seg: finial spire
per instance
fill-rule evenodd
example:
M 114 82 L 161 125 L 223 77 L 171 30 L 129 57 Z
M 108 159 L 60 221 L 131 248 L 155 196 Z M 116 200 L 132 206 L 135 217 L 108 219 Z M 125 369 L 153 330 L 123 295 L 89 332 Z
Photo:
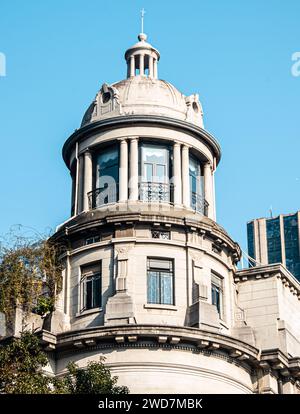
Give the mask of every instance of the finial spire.
M 144 22 L 145 10 L 146 9 L 142 8 L 141 13 L 141 33 L 144 33 Z

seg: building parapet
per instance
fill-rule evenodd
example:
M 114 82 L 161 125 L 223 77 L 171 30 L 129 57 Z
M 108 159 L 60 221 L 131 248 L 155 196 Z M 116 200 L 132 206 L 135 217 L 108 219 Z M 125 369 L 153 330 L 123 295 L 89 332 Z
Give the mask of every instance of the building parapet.
M 300 283 L 282 264 L 278 263 L 279 264 L 272 264 L 257 266 L 247 269 L 240 270 L 236 272 L 234 279 L 235 282 L 238 283 L 253 279 L 259 280 L 260 279 L 265 278 L 265 279 L 276 276 L 279 279 L 281 279 L 282 284 L 289 289 L 292 294 L 296 296 L 300 301 Z

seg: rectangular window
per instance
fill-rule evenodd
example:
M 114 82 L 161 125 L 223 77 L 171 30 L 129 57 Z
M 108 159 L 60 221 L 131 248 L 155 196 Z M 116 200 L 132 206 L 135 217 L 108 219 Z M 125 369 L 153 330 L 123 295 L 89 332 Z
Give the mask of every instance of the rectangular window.
M 151 304 L 161 304 L 174 305 L 174 281 L 173 260 L 160 259 L 154 258 L 149 258 L 147 261 L 147 302 Z
M 274 219 L 270 219 L 266 220 L 267 241 L 268 253 L 268 262 L 269 264 L 282 262 L 281 247 L 280 225 L 280 221 L 278 217 Z
M 190 196 L 190 206 L 197 211 L 205 214 L 204 207 L 203 189 L 203 185 L 201 173 L 201 168 L 200 161 L 190 155 L 189 162 L 189 174 Z
M 142 201 L 153 202 L 161 202 L 170 201 L 169 167 L 170 161 L 170 153 L 169 148 L 161 145 L 143 144 L 141 147 L 141 154 L 140 171 L 141 175 L 140 190 L 140 198 Z
M 117 201 L 118 197 L 119 171 L 119 151 L 116 146 L 112 146 L 107 148 L 101 149 L 96 156 L 96 161 L 95 165 L 96 169 L 95 174 L 95 185 L 96 187 L 93 193 L 93 198 L 92 203 L 93 207 L 98 207 L 104 204 L 112 203 Z
M 211 284 L 211 288 L 212 304 L 216 307 L 219 314 L 220 318 L 223 318 L 223 282 L 221 278 L 216 275 L 212 274 Z
M 253 259 L 256 259 L 255 254 L 255 247 L 254 228 L 254 221 L 247 223 L 247 235 L 248 253 L 249 257 Z M 249 267 L 251 267 L 255 266 L 255 262 L 254 262 L 251 260 L 249 260 L 248 263 Z
M 97 236 L 90 237 L 85 240 L 85 244 L 87 245 L 99 242 L 101 241 L 101 239 L 100 235 L 95 235 Z
M 83 266 L 81 269 L 81 288 L 82 302 L 81 311 L 101 307 L 101 262 L 91 265 Z
M 285 253 L 286 257 L 286 266 L 289 271 L 300 281 L 300 265 L 299 246 L 299 242 L 298 223 L 297 214 L 294 215 L 286 216 L 283 218 L 284 226 Z

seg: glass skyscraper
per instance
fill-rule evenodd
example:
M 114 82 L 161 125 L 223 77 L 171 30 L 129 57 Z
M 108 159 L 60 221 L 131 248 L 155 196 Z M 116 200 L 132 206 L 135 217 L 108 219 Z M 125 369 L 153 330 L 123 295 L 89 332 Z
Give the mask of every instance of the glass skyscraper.
M 273 218 L 262 218 L 253 220 L 247 223 L 248 255 L 258 263 L 263 264 L 281 263 L 300 281 L 300 211 L 294 214 L 283 215 Z M 250 259 L 249 266 L 255 266 L 256 263 Z

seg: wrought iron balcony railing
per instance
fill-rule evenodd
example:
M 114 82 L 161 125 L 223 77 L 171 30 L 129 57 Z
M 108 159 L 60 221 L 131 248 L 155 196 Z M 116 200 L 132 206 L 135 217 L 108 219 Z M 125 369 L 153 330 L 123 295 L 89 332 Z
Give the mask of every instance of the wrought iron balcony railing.
M 88 193 L 89 207 L 91 209 L 93 209 L 109 203 L 112 203 L 117 202 L 117 191 L 116 186 L 110 186 L 112 187 L 97 188 L 92 191 Z
M 173 185 L 168 183 L 143 182 L 139 183 L 139 197 L 141 201 L 150 202 L 173 202 Z
M 174 188 L 173 184 L 167 183 L 141 182 L 139 185 L 139 197 L 140 201 L 147 202 L 162 203 L 160 202 L 173 203 L 174 192 Z M 103 205 L 117 202 L 118 196 L 116 187 L 108 188 L 98 188 L 88 193 L 89 207 L 91 209 L 97 208 Z M 208 215 L 208 203 L 202 195 L 192 191 L 190 201 L 191 208 L 200 213 L 206 216 Z
M 208 208 L 209 204 L 202 195 L 195 192 L 192 192 L 191 195 L 191 207 L 196 211 L 206 216 L 208 215 Z

